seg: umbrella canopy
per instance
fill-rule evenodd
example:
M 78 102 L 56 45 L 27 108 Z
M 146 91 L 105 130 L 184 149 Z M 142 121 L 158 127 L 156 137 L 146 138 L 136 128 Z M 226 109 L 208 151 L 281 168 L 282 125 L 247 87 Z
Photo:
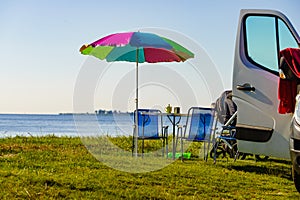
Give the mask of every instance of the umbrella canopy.
M 102 60 L 106 59 L 107 62 L 122 61 L 135 62 L 142 63 L 146 62 L 150 63 L 165 62 L 177 62 L 184 61 L 190 58 L 194 57 L 194 54 L 182 46 L 175 42 L 166 38 L 157 35 L 152 33 L 136 32 L 128 32 L 122 33 L 112 34 L 98 40 L 88 45 L 83 45 L 80 50 L 81 53 L 85 55 L 92 55 Z M 138 58 L 137 55 L 137 50 L 138 52 Z
M 194 58 L 194 54 L 179 44 L 171 40 L 152 33 L 138 32 L 125 32 L 123 33 L 117 33 L 109 35 L 87 45 L 83 45 L 80 49 L 80 52 L 85 55 L 91 55 L 108 62 L 121 61 L 132 62 L 136 62 L 136 110 L 138 110 L 138 64 L 146 62 L 150 63 L 165 62 L 183 62 L 190 58 Z M 137 155 L 138 117 L 138 112 L 134 112 L 136 113 L 135 119 L 135 139 L 134 143 L 136 156 Z

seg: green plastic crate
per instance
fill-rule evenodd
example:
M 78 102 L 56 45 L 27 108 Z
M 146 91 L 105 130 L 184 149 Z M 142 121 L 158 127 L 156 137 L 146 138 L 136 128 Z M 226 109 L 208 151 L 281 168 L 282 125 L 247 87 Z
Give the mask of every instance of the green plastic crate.
M 183 153 L 183 158 L 186 159 L 190 159 L 191 157 L 191 153 L 189 152 L 185 153 Z M 177 159 L 181 158 L 182 154 L 180 153 L 175 153 L 175 158 Z M 168 153 L 168 158 L 173 158 L 173 153 L 171 152 Z

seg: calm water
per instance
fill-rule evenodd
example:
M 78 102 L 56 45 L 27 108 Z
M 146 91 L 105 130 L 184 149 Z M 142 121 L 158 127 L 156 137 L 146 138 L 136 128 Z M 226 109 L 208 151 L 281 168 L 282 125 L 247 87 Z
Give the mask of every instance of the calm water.
M 51 115 L 29 114 L 0 114 L 0 137 L 21 136 L 43 136 L 47 135 L 66 136 L 75 137 L 73 136 L 100 135 L 109 135 L 113 136 L 128 135 L 132 135 L 133 127 L 133 116 L 129 114 L 124 114 L 90 115 L 73 115 L 69 114 L 63 115 Z M 164 119 L 164 124 L 170 125 L 169 119 Z
M 46 135 L 53 134 L 57 136 L 79 136 L 82 134 L 100 134 L 123 135 L 130 134 L 132 131 L 132 120 L 130 114 L 123 114 L 93 115 L 74 115 L 70 114 L 62 115 L 51 115 L 29 114 L 0 114 L 0 137 L 17 136 L 15 135 L 24 136 L 42 136 Z

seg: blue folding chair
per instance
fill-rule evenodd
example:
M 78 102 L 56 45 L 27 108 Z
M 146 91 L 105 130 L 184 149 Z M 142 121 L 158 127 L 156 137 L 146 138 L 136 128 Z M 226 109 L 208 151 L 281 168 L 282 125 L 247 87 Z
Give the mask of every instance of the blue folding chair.
M 164 149 L 166 146 L 166 151 L 168 151 L 168 126 L 163 126 L 163 122 L 162 118 L 161 111 L 156 109 L 138 109 L 138 133 L 137 140 L 142 140 L 142 157 L 144 153 L 144 141 L 147 140 L 162 140 L 162 154 L 164 157 Z M 132 153 L 135 148 L 134 144 L 135 134 L 135 130 L 136 126 L 134 126 L 133 135 L 133 144 Z M 136 125 L 135 120 L 135 118 L 136 110 L 134 113 L 134 122 Z
M 180 132 L 181 158 L 183 161 L 183 141 L 202 142 L 203 142 L 204 156 L 204 160 L 208 161 L 207 160 L 209 150 L 212 138 L 212 134 L 214 134 L 215 117 L 214 116 L 214 109 L 210 108 L 196 107 L 191 107 L 188 111 L 188 115 L 185 126 L 182 126 L 185 128 L 183 136 L 182 133 L 182 127 L 179 126 L 178 129 L 177 138 Z

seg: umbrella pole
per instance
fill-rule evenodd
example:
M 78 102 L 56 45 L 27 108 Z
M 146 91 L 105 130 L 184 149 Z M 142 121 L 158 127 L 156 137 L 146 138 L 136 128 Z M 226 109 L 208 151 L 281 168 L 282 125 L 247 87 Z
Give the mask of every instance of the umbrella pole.
M 139 129 L 138 122 L 138 67 L 139 59 L 138 61 L 139 55 L 139 50 L 137 46 L 136 57 L 136 97 L 135 102 L 136 106 L 135 119 L 135 128 L 134 145 L 134 151 L 136 158 L 138 155 L 138 134 L 139 130 L 137 129 Z

